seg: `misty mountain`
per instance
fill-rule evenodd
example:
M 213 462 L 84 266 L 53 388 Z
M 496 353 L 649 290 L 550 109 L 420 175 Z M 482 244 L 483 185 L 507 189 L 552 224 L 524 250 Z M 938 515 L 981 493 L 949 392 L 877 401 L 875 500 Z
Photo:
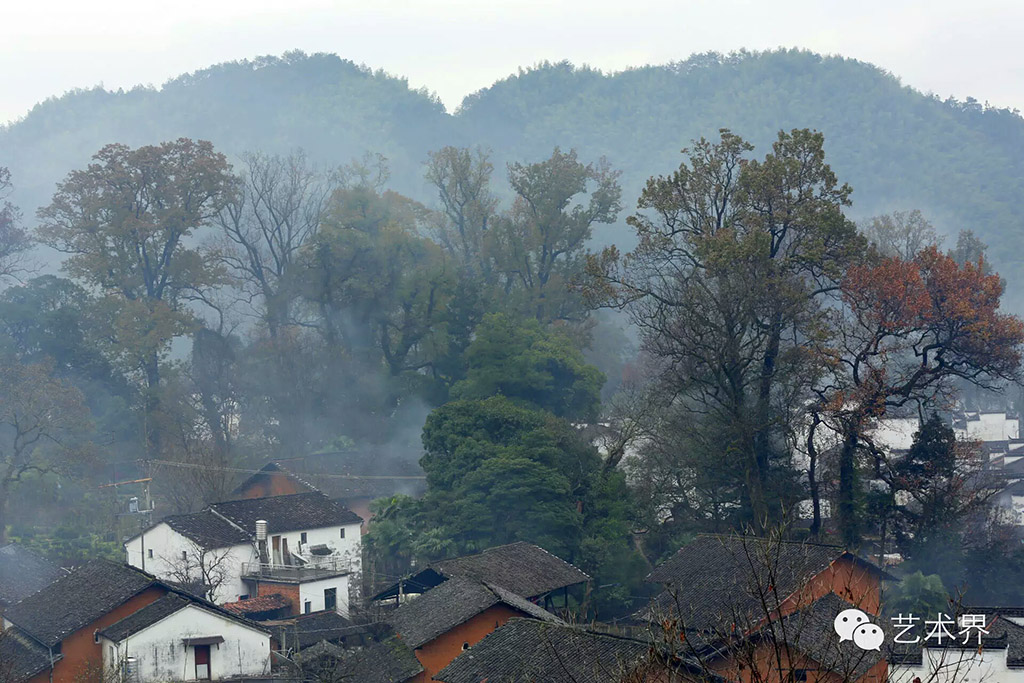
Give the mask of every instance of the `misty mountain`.
M 761 155 L 780 129 L 808 127 L 824 131 L 829 161 L 841 179 L 854 186 L 852 216 L 862 218 L 892 210 L 920 208 L 943 234 L 970 228 L 989 244 L 994 264 L 1010 282 L 1009 300 L 1022 300 L 1011 290 L 1024 274 L 1024 210 L 1018 200 L 1024 193 L 1024 120 L 1016 112 L 922 94 L 882 69 L 859 61 L 791 49 L 763 53 L 703 54 L 679 62 L 609 74 L 563 62 L 526 69 L 468 97 L 452 115 L 431 92 L 410 88 L 406 80 L 329 55 L 295 53 L 219 65 L 170 80 L 162 86 L 112 92 L 99 88 L 74 91 L 39 104 L 22 119 L 0 129 L 0 166 L 9 166 L 17 189 L 14 198 L 29 218 L 69 170 L 84 166 L 94 152 L 109 141 L 140 145 L 183 136 L 208 139 L 231 156 L 247 150 L 286 152 L 300 146 L 322 165 L 339 165 L 369 150 L 389 157 L 394 189 L 429 202 L 421 168 L 427 152 L 447 144 L 489 146 L 497 167 L 514 160 L 535 161 L 547 157 L 554 146 L 578 149 L 583 160 L 605 155 L 623 174 L 624 198 L 630 208 L 647 177 L 672 171 L 681 160 L 679 151 L 697 136 L 713 137 L 725 126 L 756 144 Z M 628 231 L 621 224 L 599 231 L 597 241 L 632 246 Z

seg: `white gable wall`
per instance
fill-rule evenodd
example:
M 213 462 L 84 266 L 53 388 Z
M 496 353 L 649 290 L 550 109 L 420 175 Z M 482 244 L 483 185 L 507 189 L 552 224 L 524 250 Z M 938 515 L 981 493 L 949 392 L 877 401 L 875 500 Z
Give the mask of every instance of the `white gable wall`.
M 179 581 L 181 577 L 180 567 L 189 566 L 194 570 L 193 580 L 202 580 L 198 567 L 202 550 L 196 543 L 173 529 L 167 523 L 159 523 L 141 535 L 129 540 L 125 545 L 127 564 L 142 569 L 162 580 Z M 204 559 L 207 568 L 222 558 L 216 573 L 225 577 L 212 599 L 219 604 L 236 601 L 250 591 L 241 579 L 242 564 L 256 561 L 256 549 L 249 545 L 238 545 L 217 549 L 207 549 Z M 182 564 L 182 552 L 188 553 L 188 565 Z
M 268 673 L 270 664 L 270 636 L 225 616 L 194 605 L 189 605 L 143 630 L 129 636 L 119 643 L 100 637 L 105 669 L 115 671 L 130 657 L 134 657 L 140 683 L 153 683 L 196 679 L 194 647 L 185 645 L 183 639 L 216 636 L 224 637 L 224 642 L 210 645 L 210 675 L 213 680 L 238 676 L 256 676 Z
M 1024 670 L 1017 668 L 1012 669 L 1007 666 L 1007 649 L 990 649 L 978 654 L 976 650 L 962 650 L 950 648 L 926 648 L 923 652 L 921 666 L 917 667 L 895 665 L 891 668 L 890 681 L 909 682 L 918 677 L 923 681 L 933 681 L 953 683 L 1024 683 Z
M 958 437 L 962 439 L 988 442 L 995 441 L 1001 441 L 1019 438 L 1019 422 L 1017 418 L 1007 416 L 1004 412 L 978 413 L 976 419 L 967 419 L 966 430 L 960 429 L 955 430 Z

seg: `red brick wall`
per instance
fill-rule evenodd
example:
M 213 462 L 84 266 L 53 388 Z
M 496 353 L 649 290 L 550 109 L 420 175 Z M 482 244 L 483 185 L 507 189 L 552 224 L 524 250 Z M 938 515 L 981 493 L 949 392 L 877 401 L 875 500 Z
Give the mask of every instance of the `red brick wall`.
M 804 589 L 784 602 L 782 608 L 783 614 L 788 614 L 803 606 L 807 605 L 829 593 L 833 593 L 866 612 L 877 615 L 881 607 L 881 581 L 876 573 L 846 557 L 842 557 L 834 562 L 831 566 L 813 578 Z
M 263 580 L 259 580 L 257 584 L 257 590 L 256 597 L 273 594 L 279 594 L 285 597 L 291 603 L 291 615 L 297 615 L 302 614 L 302 606 L 300 602 L 299 584 L 280 583 Z
M 842 675 L 826 670 L 819 670 L 819 663 L 795 651 L 791 661 L 785 647 L 774 648 L 770 643 L 758 648 L 746 661 L 722 660 L 708 667 L 728 680 L 744 683 L 780 683 L 787 680 L 789 669 L 807 669 L 807 683 L 844 683 L 845 679 Z M 888 668 L 887 663 L 883 658 L 855 683 L 884 683 L 887 679 Z
M 62 659 L 54 665 L 52 680 L 56 683 L 88 683 L 99 678 L 89 676 L 90 673 L 101 671 L 102 665 L 102 655 L 101 646 L 95 642 L 95 631 L 102 629 L 122 619 L 155 601 L 167 592 L 164 588 L 150 587 L 109 612 L 100 618 L 70 635 L 62 641 L 60 649 Z M 47 683 L 50 679 L 49 671 L 45 671 L 32 679 L 30 683 Z
M 495 605 L 419 648 L 414 652 L 425 670 L 411 680 L 415 683 L 427 683 L 442 669 L 462 653 L 464 644 L 475 645 L 487 635 L 506 623 L 511 618 L 524 615 L 518 611 L 503 605 Z
M 282 495 L 289 495 L 310 492 L 309 488 L 303 485 L 287 474 L 279 472 L 271 473 L 267 472 L 255 477 L 246 487 L 237 494 L 239 499 L 250 499 Z

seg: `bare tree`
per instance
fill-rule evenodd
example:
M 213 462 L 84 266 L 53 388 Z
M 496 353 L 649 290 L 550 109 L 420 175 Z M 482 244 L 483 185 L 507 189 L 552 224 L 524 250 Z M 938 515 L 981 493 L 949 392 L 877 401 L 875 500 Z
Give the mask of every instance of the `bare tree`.
M 883 256 L 900 258 L 907 261 L 912 260 L 927 247 L 940 245 L 942 241 L 932 225 L 923 215 L 920 210 L 915 209 L 908 212 L 895 211 L 895 213 L 873 217 L 864 231 L 865 235 Z
M 261 299 L 261 316 L 271 337 L 276 337 L 281 327 L 290 324 L 293 303 L 297 295 L 291 286 L 290 275 L 300 250 L 316 238 L 328 201 L 337 184 L 309 163 L 301 150 L 287 157 L 250 153 L 243 157 L 244 172 L 238 180 L 239 190 L 216 218 L 224 236 L 218 247 L 218 257 L 232 272 L 249 300 Z
M 169 580 L 184 586 L 194 587 L 198 584 L 201 588 L 206 599 L 216 603 L 221 587 L 231 578 L 234 569 L 229 549 L 208 549 L 189 539 L 189 549 L 173 557 L 162 556 L 161 559 L 169 565 Z
M 52 364 L 24 364 L 8 360 L 0 362 L 0 545 L 5 542 L 5 512 L 11 492 L 27 475 L 68 470 L 87 453 L 83 440 L 89 426 L 88 413 L 81 392 L 71 384 L 52 375 Z

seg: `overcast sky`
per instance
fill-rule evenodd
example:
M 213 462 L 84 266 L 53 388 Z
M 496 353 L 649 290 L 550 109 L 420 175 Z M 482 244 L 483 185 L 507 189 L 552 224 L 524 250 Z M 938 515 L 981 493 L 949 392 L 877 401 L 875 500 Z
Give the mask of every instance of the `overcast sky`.
M 629 66 L 683 59 L 694 52 L 799 47 L 857 58 L 884 67 L 917 89 L 1024 109 L 1024 52 L 1018 42 L 1024 22 L 1024 3 L 1005 0 L 932 0 L 928 2 L 769 0 L 680 0 L 672 3 L 649 0 L 546 0 L 439 0 L 351 2 L 347 0 L 68 0 L 5 0 L 0 8 L 0 122 L 22 117 L 36 102 L 78 86 L 129 87 L 138 83 L 158 85 L 173 76 L 220 62 L 297 49 L 328 52 L 408 78 L 412 86 L 433 89 L 452 111 L 465 95 L 538 61 L 567 59 L 613 72 Z

